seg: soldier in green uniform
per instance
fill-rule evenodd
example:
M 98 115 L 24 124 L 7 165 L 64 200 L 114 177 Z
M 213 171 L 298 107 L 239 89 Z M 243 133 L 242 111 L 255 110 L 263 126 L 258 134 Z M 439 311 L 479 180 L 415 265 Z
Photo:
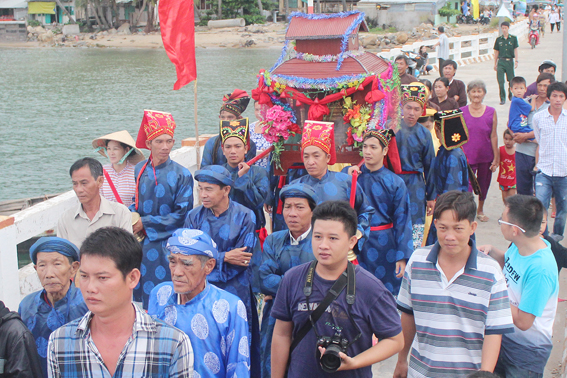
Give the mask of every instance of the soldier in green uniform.
M 504 73 L 508 82 L 508 96 L 511 100 L 510 81 L 515 77 L 514 70 L 518 65 L 518 50 L 519 44 L 516 36 L 509 34 L 510 22 L 503 22 L 501 25 L 502 35 L 497 38 L 494 45 L 495 55 L 495 62 L 494 69 L 497 73 L 497 78 L 499 86 L 501 105 L 505 105 L 506 95 L 506 90 L 504 78 Z

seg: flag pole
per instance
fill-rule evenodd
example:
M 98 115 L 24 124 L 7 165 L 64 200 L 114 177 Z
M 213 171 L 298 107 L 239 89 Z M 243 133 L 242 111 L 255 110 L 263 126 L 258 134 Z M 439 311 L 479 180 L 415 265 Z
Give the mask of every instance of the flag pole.
M 201 166 L 200 142 L 198 127 L 198 115 L 197 111 L 198 107 L 197 102 L 197 79 L 195 79 L 194 82 L 194 113 L 195 133 L 196 137 L 195 138 L 196 154 L 197 162 L 197 166 L 199 170 Z

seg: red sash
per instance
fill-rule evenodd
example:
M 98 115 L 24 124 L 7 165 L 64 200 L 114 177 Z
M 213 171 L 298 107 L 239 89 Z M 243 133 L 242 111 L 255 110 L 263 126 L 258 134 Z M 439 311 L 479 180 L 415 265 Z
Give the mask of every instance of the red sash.
M 400 174 L 419 174 L 422 172 L 416 171 L 401 171 Z
M 393 228 L 393 223 L 389 223 L 389 224 L 382 225 L 380 226 L 370 227 L 370 231 L 380 231 L 389 229 Z
M 107 181 L 118 203 L 123 204 L 123 202 L 120 197 L 116 188 L 108 173 L 104 168 L 103 171 L 105 178 Z

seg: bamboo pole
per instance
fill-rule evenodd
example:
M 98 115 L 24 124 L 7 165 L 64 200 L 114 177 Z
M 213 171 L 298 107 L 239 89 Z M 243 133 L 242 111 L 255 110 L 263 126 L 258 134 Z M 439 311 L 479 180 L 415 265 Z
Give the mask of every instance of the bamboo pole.
M 197 109 L 198 111 L 197 98 L 198 100 L 197 93 L 197 79 L 195 79 L 194 82 L 194 114 L 195 130 L 196 150 L 197 166 L 199 170 L 201 166 L 200 146 L 200 143 L 198 127 L 198 116 Z

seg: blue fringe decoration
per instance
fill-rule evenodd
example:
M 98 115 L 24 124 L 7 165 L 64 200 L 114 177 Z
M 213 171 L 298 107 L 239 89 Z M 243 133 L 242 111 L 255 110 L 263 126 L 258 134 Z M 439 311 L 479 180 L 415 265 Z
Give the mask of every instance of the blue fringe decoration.
M 337 64 L 336 70 L 339 71 L 341 67 L 343 62 L 346 49 L 347 49 L 349 37 L 354 31 L 364 20 L 364 12 L 355 12 L 360 14 L 356 18 L 346 31 L 343 37 L 341 47 L 341 52 Z
M 367 77 L 375 74 L 370 73 L 364 73 L 366 74 L 352 75 L 345 75 L 331 78 L 313 79 L 284 75 L 270 75 L 271 79 L 282 84 L 290 86 L 294 88 L 309 89 L 323 89 L 328 90 L 340 87 L 355 81 L 363 80 Z
M 356 18 L 346 31 L 342 38 L 341 49 L 338 60 L 336 70 L 339 71 L 342 65 L 344 58 L 344 54 L 348 44 L 348 40 L 350 36 L 354 31 L 364 20 L 365 12 L 355 11 L 350 11 L 346 12 L 343 12 L 331 14 L 308 14 L 301 12 L 293 12 L 288 17 L 288 23 L 285 34 L 286 36 L 292 18 L 297 17 L 313 20 L 331 19 L 348 17 L 354 15 L 358 15 Z M 269 71 L 272 72 L 280 65 L 284 62 L 287 55 L 289 44 L 289 40 L 286 39 L 279 59 Z

